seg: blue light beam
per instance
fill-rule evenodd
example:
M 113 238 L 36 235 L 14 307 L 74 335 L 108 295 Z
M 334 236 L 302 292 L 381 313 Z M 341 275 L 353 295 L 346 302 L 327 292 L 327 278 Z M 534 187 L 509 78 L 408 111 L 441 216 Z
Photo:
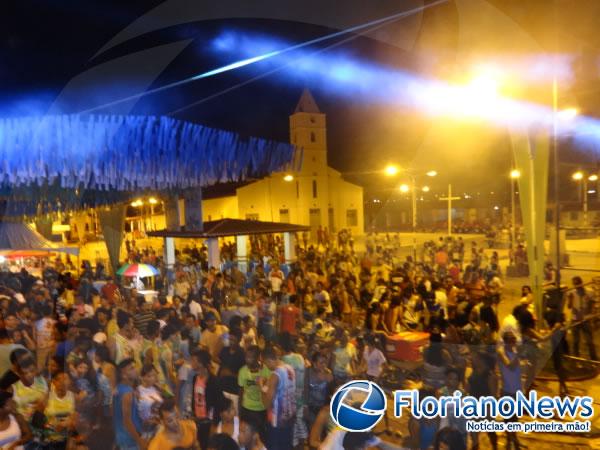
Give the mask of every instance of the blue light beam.
M 362 96 L 367 101 L 411 108 L 431 117 L 443 117 L 463 121 L 480 122 L 500 127 L 509 127 L 515 131 L 524 132 L 533 128 L 553 129 L 555 114 L 551 107 L 501 96 L 493 92 L 487 92 L 485 83 L 478 82 L 454 85 L 440 80 L 419 77 L 405 71 L 361 61 L 339 53 L 329 53 L 326 57 L 320 54 L 327 49 L 297 51 L 293 54 L 281 55 L 271 61 L 278 64 L 276 68 L 254 78 L 255 79 L 286 69 L 288 77 L 311 77 L 313 83 L 320 83 L 325 90 L 343 96 Z M 591 117 L 581 116 L 565 121 L 559 114 L 557 122 L 557 135 L 571 136 L 578 145 L 600 153 L 600 121 Z M 214 45 L 222 51 L 228 51 L 238 56 L 252 55 L 256 48 L 272 48 L 275 44 L 281 46 L 283 42 L 271 40 L 262 36 L 253 38 L 247 34 L 227 32 L 224 37 L 217 38 Z M 175 113 L 215 97 L 215 94 L 178 109 Z M 222 93 L 235 89 L 240 85 L 226 89 Z M 546 57 L 542 54 L 538 59 Z
M 101 105 L 79 112 L 83 114 L 92 112 L 146 96 L 184 85 L 191 82 L 210 77 L 229 71 L 237 69 L 280 55 L 351 33 L 356 33 L 369 28 L 388 23 L 417 14 L 427 9 L 447 2 L 449 0 L 437 0 L 435 2 L 395 14 L 363 24 L 352 27 L 278 50 L 273 51 L 262 55 L 255 56 L 239 61 L 184 79 L 120 99 Z

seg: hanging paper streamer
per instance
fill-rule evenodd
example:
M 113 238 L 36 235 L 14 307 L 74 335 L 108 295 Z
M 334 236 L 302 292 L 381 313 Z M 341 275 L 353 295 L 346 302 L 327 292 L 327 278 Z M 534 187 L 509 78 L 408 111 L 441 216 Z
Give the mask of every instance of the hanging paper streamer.
M 232 132 L 214 129 L 165 117 L 93 115 L 64 115 L 54 116 L 0 119 L 0 184 L 6 189 L 29 186 L 55 186 L 58 182 L 63 190 L 126 191 L 181 189 L 209 185 L 219 182 L 240 181 L 250 177 L 262 176 L 288 167 L 294 160 L 295 146 L 257 138 L 244 139 Z

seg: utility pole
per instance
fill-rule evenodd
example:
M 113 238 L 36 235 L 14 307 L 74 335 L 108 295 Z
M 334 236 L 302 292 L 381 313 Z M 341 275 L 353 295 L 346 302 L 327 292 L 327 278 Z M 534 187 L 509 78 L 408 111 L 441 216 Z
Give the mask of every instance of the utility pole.
M 583 191 L 583 217 L 584 227 L 588 227 L 588 185 L 587 181 L 588 181 L 587 175 L 585 175 L 583 179 L 582 187 Z
M 516 216 L 515 193 L 515 181 L 512 177 L 510 181 L 511 185 L 511 252 L 514 252 L 516 245 Z
M 416 265 L 417 257 L 417 240 L 416 236 L 417 220 L 417 208 L 416 185 L 416 179 L 414 175 L 412 177 L 412 184 L 411 188 L 412 194 L 412 220 L 413 254 L 414 262 Z
M 439 200 L 448 202 L 448 236 L 452 236 L 452 201 L 455 200 L 459 200 L 462 198 L 460 197 L 452 197 L 452 188 L 450 183 L 448 186 L 448 193 L 447 197 L 445 197 L 439 198 Z

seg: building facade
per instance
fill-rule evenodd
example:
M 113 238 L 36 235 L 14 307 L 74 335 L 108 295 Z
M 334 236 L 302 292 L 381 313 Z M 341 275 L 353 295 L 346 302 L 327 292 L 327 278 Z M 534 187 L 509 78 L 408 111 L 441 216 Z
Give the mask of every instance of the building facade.
M 203 201 L 203 217 L 205 221 L 226 218 L 234 218 L 291 223 L 310 226 L 314 234 L 319 227 L 326 228 L 331 232 L 336 232 L 342 229 L 350 229 L 355 236 L 364 232 L 363 188 L 344 180 L 339 172 L 328 166 L 327 155 L 327 136 L 326 115 L 321 112 L 310 92 L 305 89 L 294 112 L 290 117 L 290 142 L 302 149 L 302 160 L 299 171 L 277 173 L 237 189 L 235 196 L 225 197 Z

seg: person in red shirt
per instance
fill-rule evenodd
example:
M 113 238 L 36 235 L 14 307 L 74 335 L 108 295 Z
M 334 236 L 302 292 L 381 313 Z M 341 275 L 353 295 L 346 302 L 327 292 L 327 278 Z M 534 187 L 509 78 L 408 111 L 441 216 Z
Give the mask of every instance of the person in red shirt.
M 455 260 L 448 270 L 448 274 L 454 283 L 458 283 L 460 279 L 460 272 L 461 272 L 459 264 L 457 260 Z
M 286 305 L 279 306 L 279 325 L 278 330 L 280 334 L 286 332 L 293 336 L 297 335 L 297 329 L 302 323 L 302 314 L 300 309 L 296 305 L 298 297 L 295 295 L 291 295 L 289 299 L 289 303 Z
M 102 297 L 106 298 L 110 303 L 112 305 L 114 305 L 116 299 L 119 294 L 118 290 L 118 286 L 114 283 L 112 278 L 108 278 L 105 285 L 101 289 Z

